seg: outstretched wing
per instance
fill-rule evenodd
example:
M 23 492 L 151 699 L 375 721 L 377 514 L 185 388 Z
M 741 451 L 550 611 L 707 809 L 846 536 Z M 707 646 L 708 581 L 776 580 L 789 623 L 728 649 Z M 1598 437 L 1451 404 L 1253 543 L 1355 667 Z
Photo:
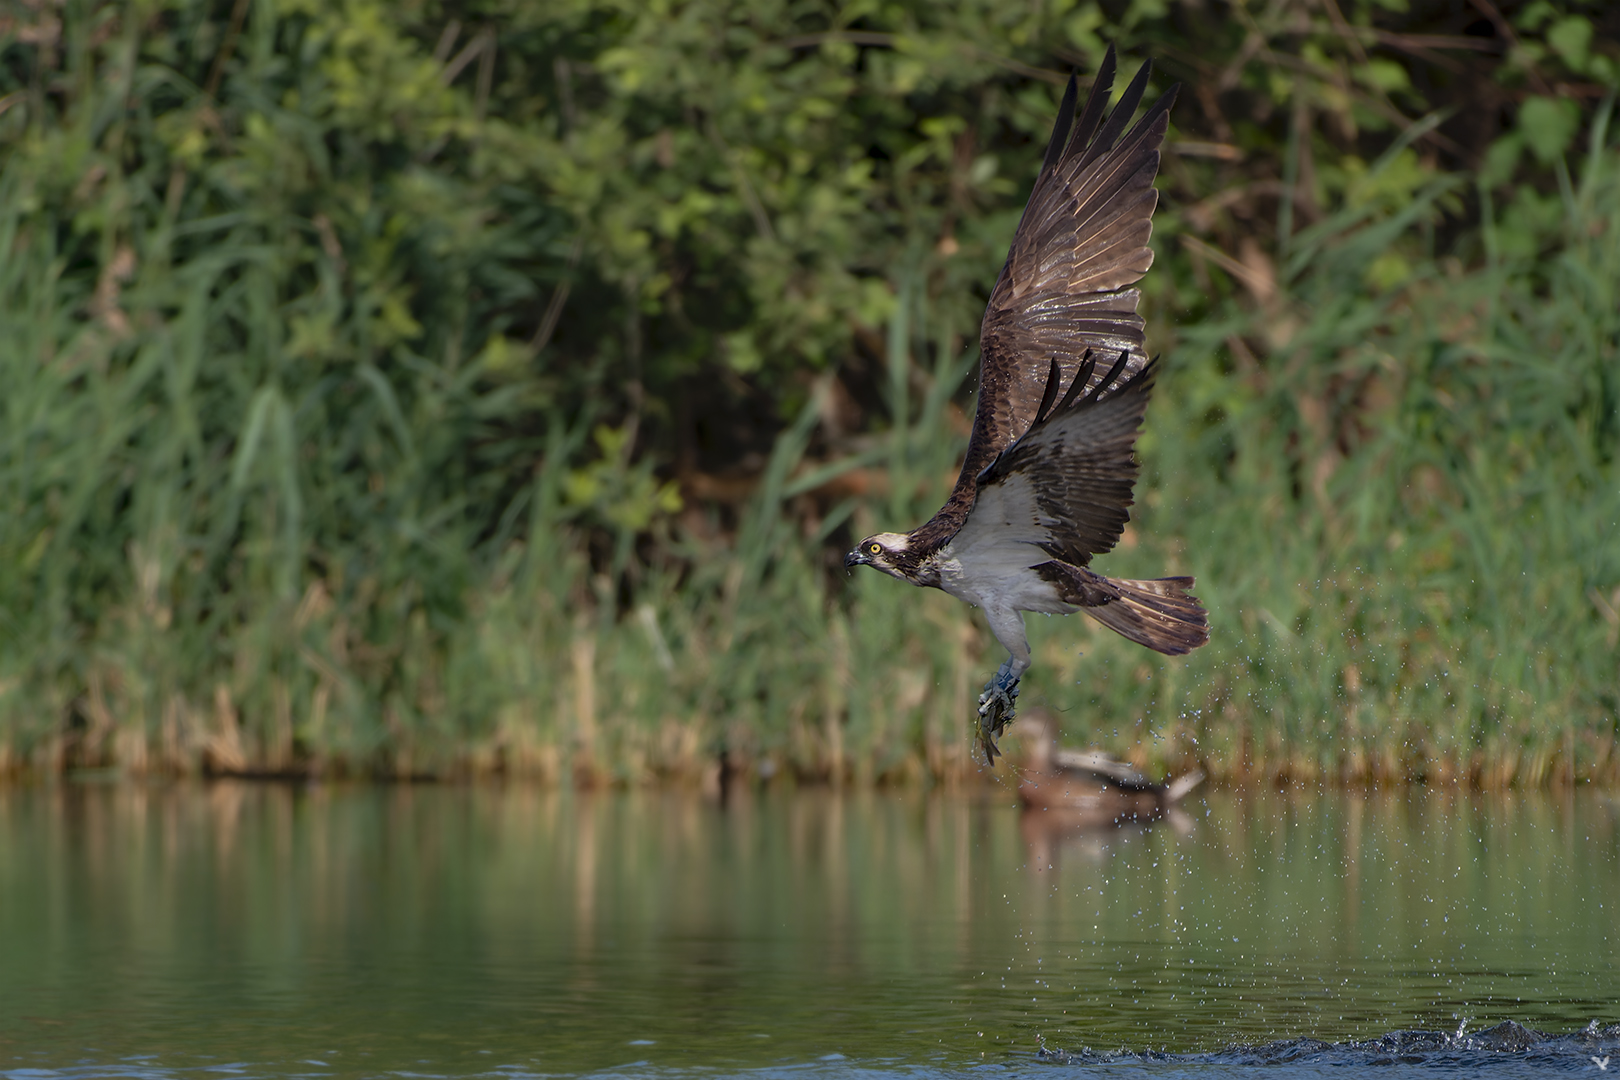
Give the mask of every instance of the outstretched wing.
M 1137 289 L 1127 288 L 1149 269 L 1153 256 L 1147 245 L 1157 198 L 1153 183 L 1177 87 L 1173 87 L 1125 134 L 1145 91 L 1152 65 L 1145 62 L 1113 111 L 1104 117 L 1116 67 L 1111 46 L 1077 123 L 1073 121 L 1078 84 L 1071 77 L 1042 167 L 981 325 L 981 373 L 977 410 L 962 471 L 949 500 L 936 517 L 912 534 L 916 541 L 942 543 L 963 526 L 974 504 L 978 474 L 1027 432 L 1036 419 L 1052 363 L 1057 364 L 1064 385 L 1070 384 L 1088 349 L 1111 357 L 1125 352 L 1128 361 L 1117 377 L 1128 377 L 1147 366 Z
M 1019 441 L 1001 455 L 977 477 L 977 501 L 951 545 L 963 556 L 991 557 L 1000 564 L 1030 566 L 1052 558 L 1078 567 L 1114 547 L 1128 519 L 1138 469 L 1133 452 L 1157 370 L 1153 362 L 1128 373 L 1130 354 L 1123 349 L 1112 369 L 1098 379 L 1093 358 L 1082 364 L 1062 401 L 1052 408 L 1053 394 L 1047 394 L 1039 419 Z M 1050 364 L 1048 385 L 1055 387 L 1058 376 L 1056 362 Z

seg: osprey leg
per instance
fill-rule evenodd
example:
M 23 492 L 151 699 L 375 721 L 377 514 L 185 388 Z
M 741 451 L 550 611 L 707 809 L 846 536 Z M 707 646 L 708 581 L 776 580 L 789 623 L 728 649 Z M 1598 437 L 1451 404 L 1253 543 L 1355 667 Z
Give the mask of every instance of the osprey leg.
M 993 766 L 999 753 L 996 740 L 1014 718 L 1019 681 L 1032 662 L 1021 611 L 1011 607 L 986 607 L 985 611 L 991 630 L 1004 647 L 1008 649 L 1009 655 L 986 686 L 980 697 L 978 710 L 979 726 L 978 736 L 988 764 Z
M 986 686 L 979 700 L 979 738 L 987 763 L 993 766 L 999 753 L 997 739 L 1014 718 L 1019 681 L 1032 662 L 1022 613 L 1014 607 L 986 607 L 985 612 L 991 629 L 999 642 L 1008 649 L 1009 655 Z

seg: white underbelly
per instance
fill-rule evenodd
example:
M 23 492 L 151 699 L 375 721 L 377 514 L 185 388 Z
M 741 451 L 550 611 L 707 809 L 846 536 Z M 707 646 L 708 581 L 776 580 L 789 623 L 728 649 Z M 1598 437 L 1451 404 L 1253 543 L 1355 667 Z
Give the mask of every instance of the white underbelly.
M 1029 565 L 1049 560 L 1050 556 L 1033 547 L 1017 551 L 1014 558 L 953 557 L 947 545 L 940 567 L 940 588 L 951 595 L 982 608 L 999 608 L 1049 614 L 1068 614 L 1080 609 L 1062 601 L 1053 585 L 1039 576 Z

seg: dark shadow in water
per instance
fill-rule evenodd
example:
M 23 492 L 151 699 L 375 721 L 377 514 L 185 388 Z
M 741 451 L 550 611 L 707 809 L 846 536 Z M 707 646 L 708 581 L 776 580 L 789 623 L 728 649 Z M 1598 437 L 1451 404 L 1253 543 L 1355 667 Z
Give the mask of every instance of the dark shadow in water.
M 1582 1071 L 1598 1075 L 1612 1067 L 1620 1073 L 1620 1024 L 1601 1026 L 1596 1020 L 1575 1033 L 1551 1034 L 1530 1029 L 1510 1020 L 1473 1033 L 1420 1030 L 1393 1031 L 1374 1039 L 1336 1043 L 1307 1038 L 1284 1040 L 1253 1046 L 1235 1046 L 1214 1053 L 1194 1054 L 1070 1051 L 1046 1045 L 1035 1055 L 1041 1063 L 1063 1066 L 1119 1066 L 1135 1064 L 1171 1071 L 1180 1066 L 1199 1066 L 1198 1075 L 1224 1075 L 1234 1068 L 1287 1066 L 1289 1075 L 1316 1068 L 1341 1076 L 1363 1069 L 1387 1077 L 1392 1066 L 1421 1066 L 1424 1075 L 1515 1075 L 1521 1072 Z

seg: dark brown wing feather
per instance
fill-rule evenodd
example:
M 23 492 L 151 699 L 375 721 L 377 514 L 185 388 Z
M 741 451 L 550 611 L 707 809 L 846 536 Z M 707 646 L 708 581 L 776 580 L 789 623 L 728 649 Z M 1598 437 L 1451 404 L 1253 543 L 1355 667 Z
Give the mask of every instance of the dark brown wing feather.
M 1154 259 L 1148 244 L 1157 194 L 1152 185 L 1177 88 L 1173 87 L 1121 138 L 1145 91 L 1152 65 L 1144 64 L 1113 111 L 1104 116 L 1116 67 L 1111 46 L 1080 116 L 1071 128 L 1077 85 L 1071 77 L 1042 167 L 981 325 L 981 370 L 978 405 L 962 471 L 950 498 L 935 517 L 912 534 L 914 549 L 941 546 L 962 527 L 974 504 L 978 474 L 1026 433 L 1037 418 L 1054 362 L 1064 383 L 1071 381 L 1089 349 L 1111 359 L 1124 351 L 1129 359 L 1119 378 L 1128 377 L 1146 366 L 1137 289 L 1126 288 L 1145 273 Z
M 1079 396 L 1071 394 L 982 472 L 976 483 L 981 491 L 997 484 L 1026 485 L 1031 497 L 1013 500 L 1034 510 L 1032 522 L 1006 522 L 1010 538 L 1037 546 L 1051 557 L 1075 567 L 1085 567 L 1094 555 L 1107 552 L 1116 544 L 1128 519 L 1138 467 L 1133 452 L 1157 370 L 1151 362 L 1132 373 L 1121 373 L 1117 367 Z M 1081 372 L 1089 375 L 1089 360 Z

